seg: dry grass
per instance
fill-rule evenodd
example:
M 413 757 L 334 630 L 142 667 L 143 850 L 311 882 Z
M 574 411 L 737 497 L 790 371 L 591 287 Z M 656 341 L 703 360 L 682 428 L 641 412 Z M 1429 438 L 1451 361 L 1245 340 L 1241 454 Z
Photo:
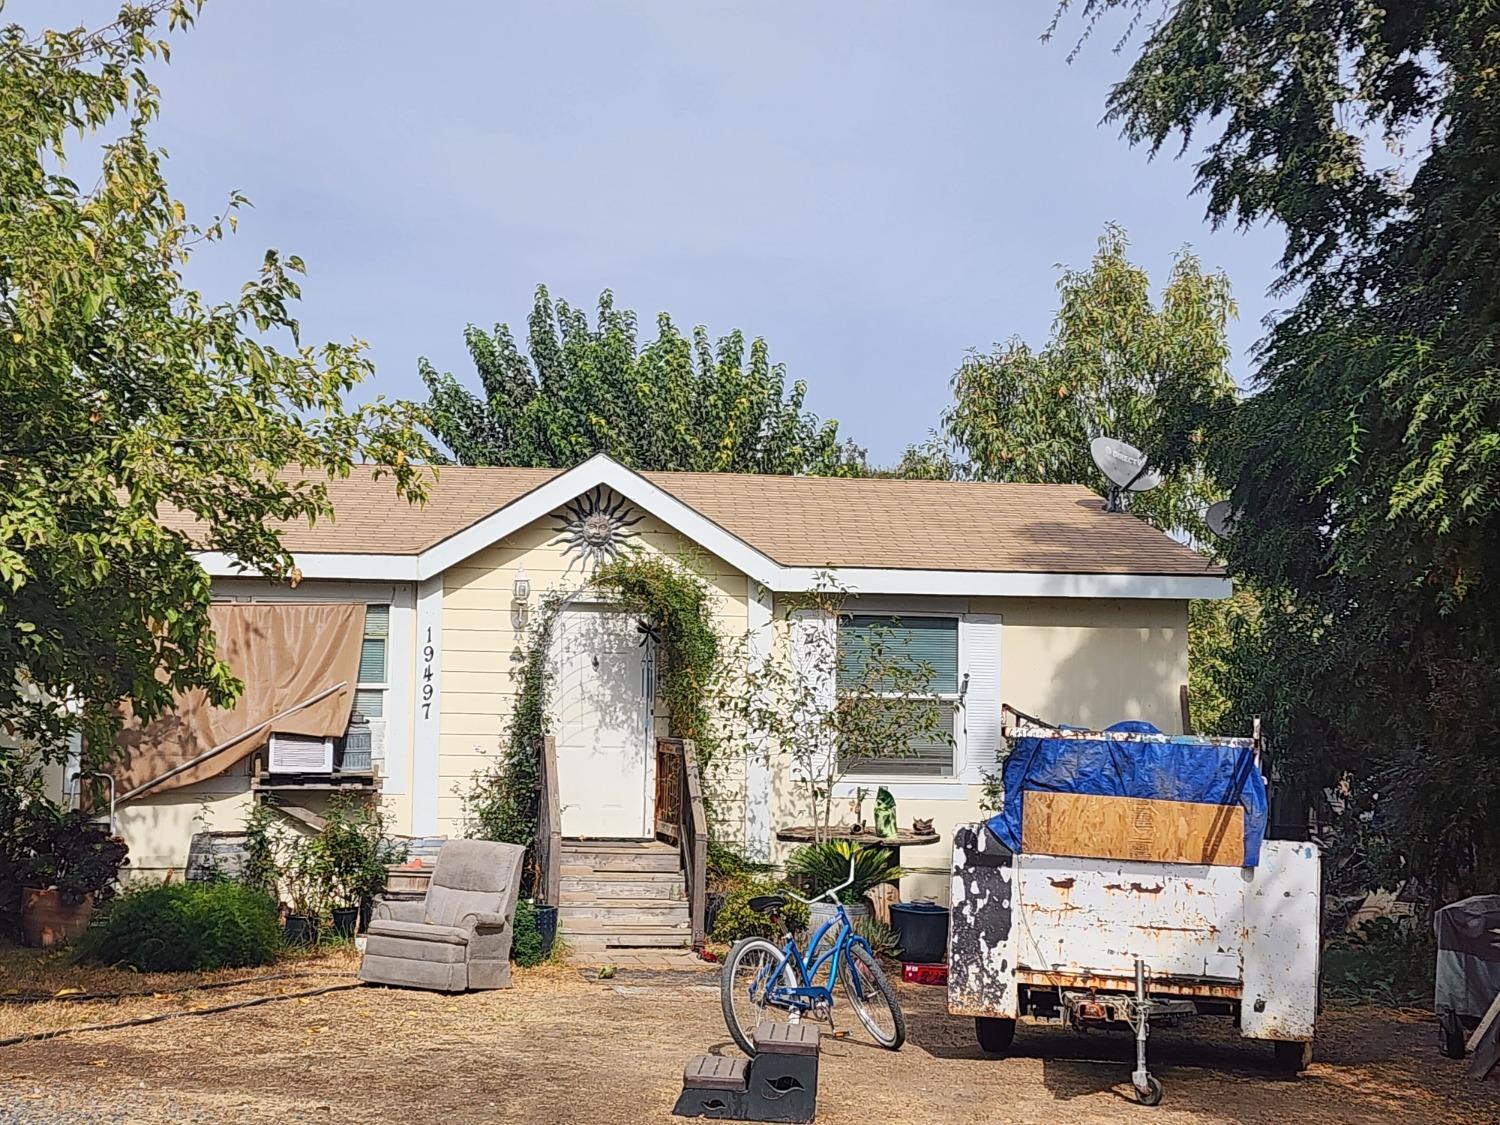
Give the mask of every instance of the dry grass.
M 45 1119 L 46 1112 L 109 1115 L 132 1121 L 439 1120 L 548 1121 L 619 1125 L 668 1120 L 685 1059 L 696 1052 L 731 1052 L 719 1010 L 716 973 L 620 971 L 612 981 L 567 965 L 548 964 L 517 972 L 513 990 L 452 996 L 370 987 L 114 1032 L 80 1034 L 0 1050 L 0 1121 L 11 1106 Z M 825 1043 L 818 1120 L 824 1125 L 985 1120 L 1139 1122 L 1145 1112 L 1155 1125 L 1186 1121 L 1347 1124 L 1378 1119 L 1471 1123 L 1500 1120 L 1496 1085 L 1468 1082 L 1459 1063 L 1438 1057 L 1430 1014 L 1333 1007 L 1323 1017 L 1314 1068 L 1295 1082 L 1272 1073 L 1265 1046 L 1241 1041 L 1221 1020 L 1152 1032 L 1152 1064 L 1168 1091 L 1162 1108 L 1144 1112 L 1128 1098 L 1129 1040 L 1028 1027 L 1018 1035 L 1015 1057 L 1000 1061 L 979 1056 L 970 1021 L 947 1017 L 942 989 L 901 985 L 911 1038 L 898 1055 L 881 1051 L 859 1037 Z M 58 1019 L 117 1003 L 162 1010 L 183 1002 L 175 996 L 66 1007 Z M 311 971 L 348 972 L 352 955 L 293 961 L 290 967 Z M 41 963 L 9 964 L 15 979 L 60 982 Z M 151 979 L 122 973 L 113 979 L 140 984 Z M 191 992 L 190 1004 L 223 994 Z
M 196 973 L 147 973 L 75 963 L 69 950 L 35 950 L 0 946 L 0 1020 L 5 1028 L 0 1038 L 128 1020 L 167 1012 L 186 1012 L 260 995 L 282 994 L 335 983 L 358 968 L 358 955 L 350 944 L 317 951 L 290 952 L 272 966 Z M 19 1002 L 21 997 L 56 997 L 46 1002 Z M 116 996 L 110 999 L 69 999 L 81 996 Z

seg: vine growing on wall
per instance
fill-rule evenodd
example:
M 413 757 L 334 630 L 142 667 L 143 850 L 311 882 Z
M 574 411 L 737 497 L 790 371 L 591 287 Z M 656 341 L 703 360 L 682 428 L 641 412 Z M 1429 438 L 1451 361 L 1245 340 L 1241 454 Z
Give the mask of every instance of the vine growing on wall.
M 561 598 L 549 597 L 535 616 L 529 630 L 521 664 L 513 673 L 519 687 L 504 736 L 501 755 L 492 767 L 472 776 L 470 790 L 463 795 L 466 830 L 469 837 L 532 846 L 537 830 L 541 772 L 539 747 L 548 730 L 548 693 L 552 678 L 549 660 L 550 645 L 557 617 L 565 602 Z

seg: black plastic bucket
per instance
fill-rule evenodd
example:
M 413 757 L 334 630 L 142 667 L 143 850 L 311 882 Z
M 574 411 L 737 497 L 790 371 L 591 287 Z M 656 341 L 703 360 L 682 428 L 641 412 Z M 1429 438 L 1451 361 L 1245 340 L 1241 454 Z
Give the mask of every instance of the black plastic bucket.
M 890 907 L 891 926 L 897 937 L 899 958 L 902 962 L 925 964 L 944 962 L 946 958 L 949 928 L 949 910 L 930 901 L 908 903 L 893 903 Z
M 558 911 L 556 906 L 537 904 L 535 908 L 536 923 L 540 942 L 540 952 L 543 958 L 551 953 L 556 937 L 558 925 Z
M 332 922 L 334 934 L 341 939 L 352 939 L 355 935 L 360 912 L 359 907 L 341 907 L 332 909 Z

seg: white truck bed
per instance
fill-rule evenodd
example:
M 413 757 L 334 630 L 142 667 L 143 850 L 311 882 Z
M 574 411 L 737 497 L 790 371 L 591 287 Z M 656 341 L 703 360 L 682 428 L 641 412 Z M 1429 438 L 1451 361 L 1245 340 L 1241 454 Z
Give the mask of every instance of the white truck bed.
M 1133 990 L 1136 957 L 1148 968 L 1150 995 L 1200 998 L 1238 1011 L 1241 1034 L 1248 1038 L 1292 1042 L 1312 1040 L 1316 1010 L 1319 955 L 1320 857 L 1315 844 L 1264 840 L 1256 868 L 1178 864 L 1011 853 L 982 824 L 959 826 L 954 839 L 948 997 L 951 1014 L 1013 1020 L 1024 1014 L 1023 989 L 1129 992 Z

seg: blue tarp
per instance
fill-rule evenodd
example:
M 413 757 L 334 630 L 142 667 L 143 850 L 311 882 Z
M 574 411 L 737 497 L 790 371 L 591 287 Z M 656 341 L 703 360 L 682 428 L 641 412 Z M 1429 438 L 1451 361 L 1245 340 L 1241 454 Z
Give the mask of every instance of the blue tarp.
M 990 829 L 1011 852 L 1022 852 L 1023 794 L 1029 790 L 1181 801 L 1221 805 L 1238 803 L 1245 808 L 1245 865 L 1256 866 L 1266 826 L 1268 805 L 1265 784 L 1251 749 L 1218 746 L 1193 736 L 1164 736 L 1148 722 L 1119 722 L 1107 730 L 1154 736 L 1137 740 L 1058 738 L 1026 738 L 1016 740 L 1003 768 L 1004 803 L 1002 811 L 987 822 Z

